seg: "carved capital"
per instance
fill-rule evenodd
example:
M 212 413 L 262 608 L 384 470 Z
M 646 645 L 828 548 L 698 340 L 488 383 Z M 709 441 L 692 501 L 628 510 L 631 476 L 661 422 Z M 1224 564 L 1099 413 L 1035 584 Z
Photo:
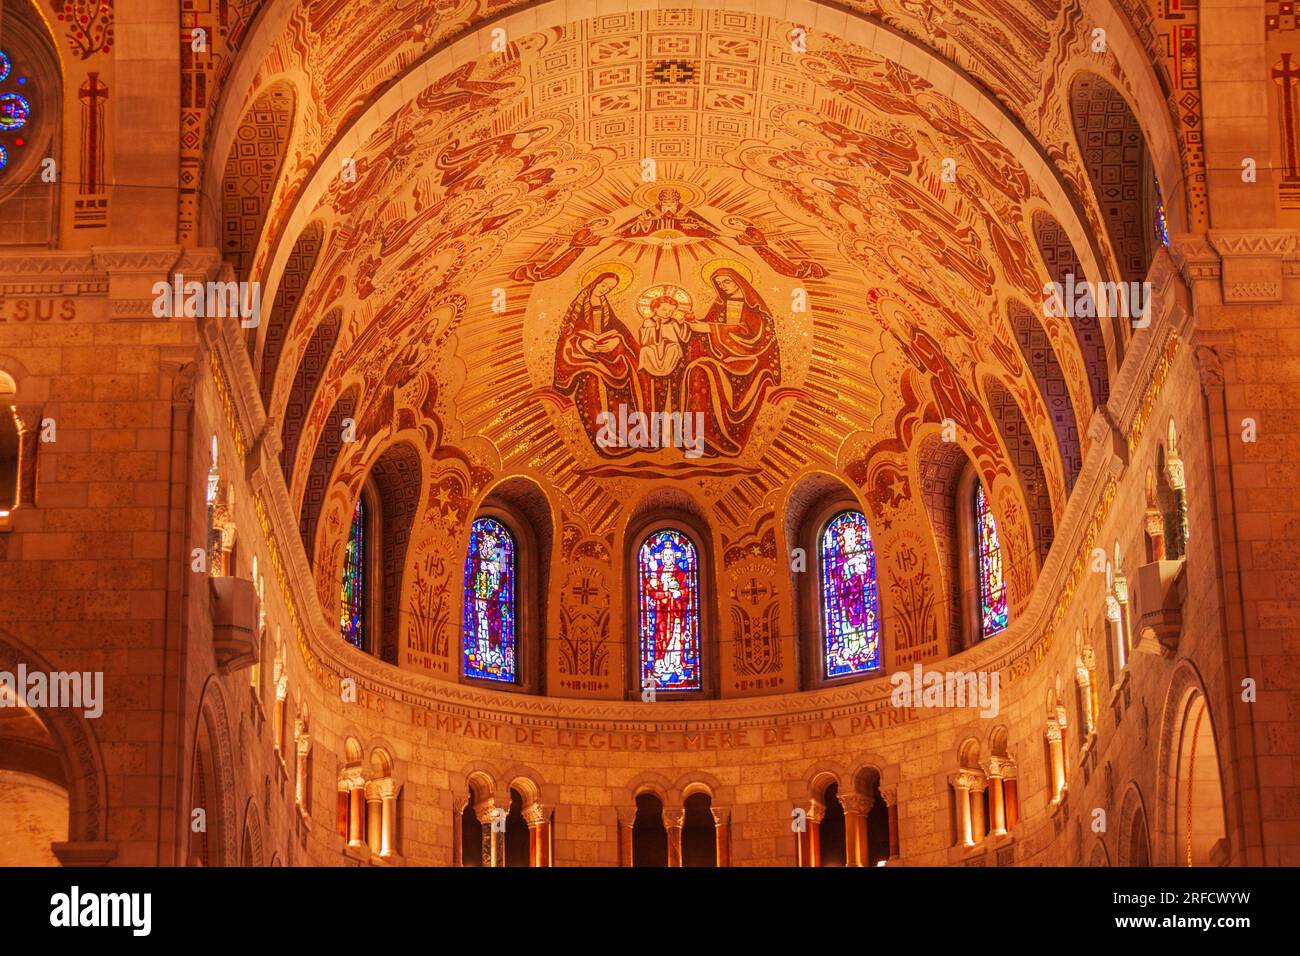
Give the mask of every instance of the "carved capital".
M 950 784 L 959 790 L 970 790 L 981 789 L 983 785 L 983 776 L 979 772 L 967 769 L 959 772 L 950 776 L 949 779 Z
M 1002 779 L 1007 775 L 1007 771 L 1010 767 L 1010 761 L 1006 758 L 995 756 L 991 756 L 983 763 L 983 768 L 987 777 L 991 779 Z
M 397 793 L 397 786 L 391 777 L 384 777 L 372 780 L 365 784 L 365 793 L 367 801 L 377 801 L 395 798 Z
M 530 829 L 534 829 L 544 823 L 545 823 L 549 815 L 547 809 L 542 805 L 538 803 L 534 803 L 523 809 L 522 814 L 523 818 Z
M 807 810 L 807 819 L 811 822 L 819 822 L 825 817 L 825 805 L 820 800 L 812 799 L 809 803 Z
M 864 815 L 868 813 L 874 803 L 874 797 L 854 792 L 838 794 L 838 798 L 845 813 L 850 814 L 859 814 Z

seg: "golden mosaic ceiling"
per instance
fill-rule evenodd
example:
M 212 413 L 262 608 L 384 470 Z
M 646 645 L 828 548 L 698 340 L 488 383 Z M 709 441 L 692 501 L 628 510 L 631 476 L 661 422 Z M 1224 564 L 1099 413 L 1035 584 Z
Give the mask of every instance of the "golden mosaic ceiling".
M 1048 408 L 1018 346 L 1007 309 L 1038 316 L 1046 270 L 1035 247 L 1030 214 L 1049 205 L 1009 147 L 948 95 L 903 66 L 835 37 L 809 33 L 805 50 L 792 45 L 793 24 L 742 13 L 663 9 L 592 19 L 520 37 L 502 54 L 485 53 L 412 92 L 354 156 L 356 177 L 334 176 L 310 218 L 325 225 L 322 250 L 286 338 L 267 412 L 282 421 L 307 342 L 323 323 L 339 319 L 339 331 L 290 463 L 292 501 L 323 495 L 315 564 L 327 594 L 355 495 L 380 455 L 398 438 L 419 448 L 430 477 L 413 553 L 447 552 L 432 578 L 449 572 L 469 513 L 495 480 L 528 475 L 544 486 L 560 525 L 610 545 L 653 489 L 676 488 L 716 530 L 722 550 L 758 548 L 798 481 L 813 471 L 840 475 L 868 504 L 880 549 L 932 575 L 940 562 L 920 493 L 919 446 L 947 423 L 990 489 L 1008 550 L 1013 601 L 1026 599 L 1042 552 L 1034 540 L 1064 509 L 1067 480 Z M 606 447 L 597 415 L 620 409 L 701 411 L 705 447 L 697 458 L 675 449 Z M 311 492 L 313 451 L 337 405 L 357 421 L 358 442 L 344 444 L 325 489 Z M 1081 421 L 1091 412 L 1084 362 L 1069 327 L 1042 319 Z M 1022 447 L 1042 462 L 1039 476 L 1027 478 Z

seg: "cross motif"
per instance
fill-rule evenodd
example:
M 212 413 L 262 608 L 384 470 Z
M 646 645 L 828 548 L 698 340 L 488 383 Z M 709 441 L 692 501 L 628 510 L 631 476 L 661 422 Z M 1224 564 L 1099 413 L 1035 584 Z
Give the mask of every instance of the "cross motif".
M 1300 64 L 1292 63 L 1292 54 L 1284 51 L 1281 55 L 1281 63 L 1272 69 L 1271 76 L 1281 86 L 1282 100 L 1282 116 L 1283 148 L 1285 164 L 1284 178 L 1290 180 L 1300 178 L 1300 157 L 1298 151 L 1294 89 L 1296 80 L 1300 78 Z
M 756 605 L 759 598 L 768 593 L 768 589 L 765 586 L 759 585 L 755 578 L 752 576 L 749 586 L 740 590 L 741 595 L 750 599 L 751 605 Z
M 584 605 L 589 604 L 591 599 L 596 593 L 596 589 L 592 587 L 588 578 L 584 577 L 580 585 L 573 588 L 573 593 L 580 598 L 580 602 Z

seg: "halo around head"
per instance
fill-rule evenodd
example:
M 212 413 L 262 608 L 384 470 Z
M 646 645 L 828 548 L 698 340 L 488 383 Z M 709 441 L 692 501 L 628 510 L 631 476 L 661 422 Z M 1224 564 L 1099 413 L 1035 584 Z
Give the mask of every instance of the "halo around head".
M 584 272 L 579 284 L 579 289 L 587 288 L 601 273 L 610 273 L 616 275 L 618 279 L 617 286 L 610 295 L 618 295 L 626 291 L 634 283 L 635 276 L 631 267 L 623 263 L 615 261 L 607 261 L 594 264 Z
M 720 270 L 727 269 L 735 271 L 751 285 L 754 281 L 754 273 L 750 266 L 742 261 L 731 258 L 720 258 L 705 263 L 700 272 L 701 279 L 707 284 L 711 284 L 714 274 Z
M 660 193 L 665 191 L 677 193 L 681 204 L 685 206 L 695 206 L 704 200 L 704 194 L 700 188 L 688 183 L 676 180 L 657 180 L 657 181 L 640 185 L 633 191 L 630 202 L 633 206 L 641 208 L 650 208 L 656 205 Z

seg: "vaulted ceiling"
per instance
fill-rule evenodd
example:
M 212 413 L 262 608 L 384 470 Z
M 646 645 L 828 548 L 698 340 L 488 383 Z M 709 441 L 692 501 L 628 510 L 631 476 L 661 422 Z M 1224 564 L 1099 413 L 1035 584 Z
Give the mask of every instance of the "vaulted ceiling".
M 855 487 L 872 510 L 873 533 L 936 572 L 940 559 L 919 487 L 936 465 L 922 450 L 946 424 L 991 491 L 1012 557 L 1012 595 L 1024 599 L 1079 466 L 1110 330 L 1081 338 L 1066 320 L 1042 315 L 1042 290 L 1063 257 L 1092 274 L 1117 271 L 1071 122 L 1067 79 L 1082 69 L 1118 73 L 1114 56 L 1088 54 L 1088 24 L 1073 7 L 985 3 L 861 5 L 930 45 L 928 54 L 882 27 L 823 30 L 752 13 L 689 8 L 618 12 L 495 37 L 486 29 L 411 66 L 416 56 L 484 12 L 470 5 L 421 28 L 421 5 L 317 3 L 295 11 L 259 69 L 252 120 L 295 108 L 292 128 L 270 122 L 269 148 L 285 155 L 253 256 L 244 243 L 241 262 L 278 292 L 264 338 L 252 343 L 270 419 L 284 428 L 290 499 L 319 514 L 323 576 L 329 579 L 359 485 L 396 439 L 417 447 L 427 475 L 425 535 L 457 539 L 473 505 L 497 479 L 527 474 L 547 488 L 559 524 L 610 545 L 650 490 L 671 482 L 706 514 L 725 547 L 762 539 L 801 476 L 829 471 Z M 602 448 L 594 415 L 615 408 L 707 410 L 706 453 Z M 679 321 L 746 317 L 746 335 L 696 329 L 699 343 L 661 354 L 659 370 L 640 354 L 641 331 L 666 295 Z M 325 473 L 317 467 L 319 439 L 345 417 L 356 421 L 358 442 L 335 443 Z

